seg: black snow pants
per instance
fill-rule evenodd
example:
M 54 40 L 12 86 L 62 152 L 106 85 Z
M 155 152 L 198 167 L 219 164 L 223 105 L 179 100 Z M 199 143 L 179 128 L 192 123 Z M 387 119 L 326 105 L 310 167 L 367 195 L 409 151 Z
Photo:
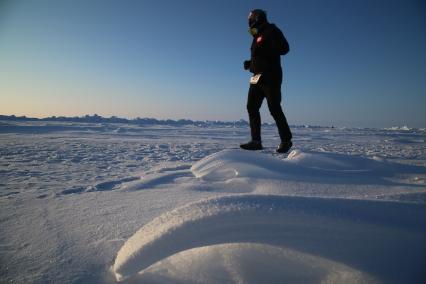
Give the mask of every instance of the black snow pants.
M 266 98 L 269 110 L 277 125 L 280 137 L 282 142 L 292 140 L 292 134 L 281 106 L 281 82 L 264 82 L 261 81 L 257 84 L 251 84 L 248 93 L 247 108 L 249 116 L 252 140 L 257 141 L 261 141 L 261 118 L 259 110 L 265 97 Z

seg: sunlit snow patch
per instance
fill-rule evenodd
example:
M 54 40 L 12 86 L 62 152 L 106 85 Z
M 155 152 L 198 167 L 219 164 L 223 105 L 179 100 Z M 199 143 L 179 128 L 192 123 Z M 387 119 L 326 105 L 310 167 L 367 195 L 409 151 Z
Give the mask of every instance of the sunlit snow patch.
M 273 196 L 261 195 L 238 195 L 210 199 L 190 204 L 166 213 L 156 218 L 144 226 L 129 239 L 118 252 L 113 269 L 117 280 L 123 280 L 133 276 L 159 261 L 183 251 L 201 247 L 230 243 L 259 243 L 289 248 L 298 252 L 330 260 L 366 273 L 383 280 L 392 280 L 415 281 L 426 275 L 420 264 L 425 262 L 426 209 L 424 205 L 374 201 Z M 408 265 L 404 263 L 415 263 L 419 265 Z M 230 265 L 230 270 L 237 267 Z M 302 268 L 299 273 L 305 273 Z

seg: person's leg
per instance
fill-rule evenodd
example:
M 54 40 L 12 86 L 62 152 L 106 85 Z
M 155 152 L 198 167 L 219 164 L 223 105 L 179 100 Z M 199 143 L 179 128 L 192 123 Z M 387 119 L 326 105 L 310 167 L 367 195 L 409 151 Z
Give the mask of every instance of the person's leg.
M 289 142 L 292 138 L 292 134 L 289 127 L 287 120 L 283 112 L 281 105 L 281 88 L 280 84 L 270 84 L 261 86 L 267 100 L 269 110 L 275 121 L 279 132 L 280 137 L 282 142 Z
M 261 117 L 259 111 L 263 101 L 264 97 L 262 90 L 256 85 L 250 85 L 247 102 L 247 109 L 249 117 L 251 132 L 252 141 L 256 141 L 261 142 Z

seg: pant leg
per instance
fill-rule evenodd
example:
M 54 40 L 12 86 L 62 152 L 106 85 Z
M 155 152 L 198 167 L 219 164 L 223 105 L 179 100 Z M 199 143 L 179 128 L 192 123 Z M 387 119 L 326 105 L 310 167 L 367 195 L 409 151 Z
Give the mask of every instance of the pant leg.
M 248 111 L 251 133 L 252 140 L 257 141 L 261 141 L 261 118 L 259 110 L 260 110 L 264 97 L 264 95 L 261 89 L 258 85 L 250 85 L 247 102 L 247 111 Z
M 267 100 L 269 110 L 276 123 L 279 133 L 281 141 L 288 141 L 292 139 L 292 134 L 290 129 L 286 118 L 283 112 L 281 105 L 281 84 L 264 84 L 262 86 L 263 92 Z

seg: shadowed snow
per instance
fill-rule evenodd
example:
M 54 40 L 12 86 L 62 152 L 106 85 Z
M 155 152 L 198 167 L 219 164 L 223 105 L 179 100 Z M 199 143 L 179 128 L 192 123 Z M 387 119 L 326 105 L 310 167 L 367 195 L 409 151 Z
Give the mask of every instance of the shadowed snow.
M 230 243 L 219 245 L 215 245 L 187 250 L 176 254 L 157 263 L 132 278 L 124 281 L 126 283 L 325 283 L 377 283 L 378 281 L 366 273 L 327 259 L 293 250 L 284 247 L 255 243 Z

